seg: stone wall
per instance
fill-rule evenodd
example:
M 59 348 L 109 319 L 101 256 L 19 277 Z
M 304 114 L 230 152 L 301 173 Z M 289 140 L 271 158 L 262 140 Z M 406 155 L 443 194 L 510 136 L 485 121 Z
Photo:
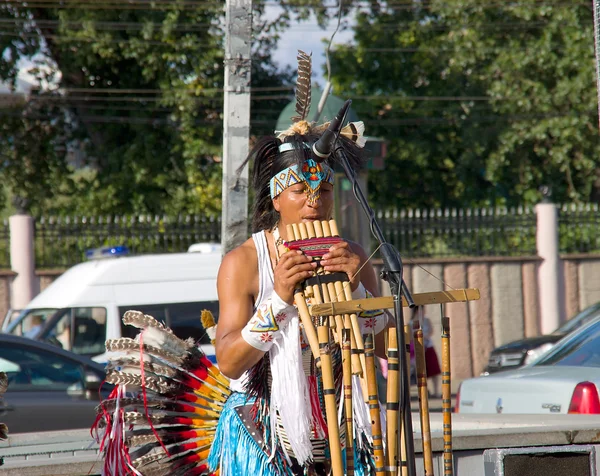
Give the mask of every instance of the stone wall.
M 537 256 L 514 258 L 411 259 L 404 263 L 404 279 L 412 293 L 463 288 L 479 288 L 481 297 L 477 302 L 444 304 L 441 310 L 439 305 L 426 306 L 425 312 L 436 328 L 436 336 L 441 334 L 441 313 L 451 318 L 451 362 L 453 379 L 457 381 L 480 374 L 486 364 L 491 350 L 512 340 L 539 335 L 540 330 L 539 300 L 537 271 L 540 261 Z M 586 255 L 563 255 L 562 261 L 565 315 L 571 318 L 579 311 L 600 300 L 600 256 Z M 441 339 L 435 338 L 437 352 L 441 356 Z M 387 283 L 381 284 L 383 294 L 389 294 Z M 379 271 L 381 263 L 376 261 L 375 266 Z
M 0 269 L 0 327 L 11 307 L 11 302 L 10 295 L 11 285 L 16 273 L 10 270 Z M 36 272 L 37 283 L 36 284 L 35 289 L 42 291 L 54 281 L 61 274 L 66 270 L 60 269 L 48 270 L 41 270 Z

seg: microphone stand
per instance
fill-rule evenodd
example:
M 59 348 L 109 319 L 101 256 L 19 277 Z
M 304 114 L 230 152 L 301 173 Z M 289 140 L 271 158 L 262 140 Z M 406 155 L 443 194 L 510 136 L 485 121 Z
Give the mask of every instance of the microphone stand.
M 407 371 L 406 344 L 404 334 L 404 322 L 402 300 L 403 295 L 411 308 L 415 305 L 410 292 L 403 279 L 403 266 L 399 252 L 389 243 L 387 243 L 380 227 L 376 220 L 374 212 L 368 203 L 359 184 L 354 171 L 350 166 L 344 150 L 338 140 L 335 140 L 334 154 L 341 164 L 348 179 L 351 183 L 355 197 L 362 207 L 369 220 L 371 232 L 379 243 L 383 262 L 382 278 L 388 282 L 394 299 L 394 306 L 401 378 L 399 379 L 400 387 L 400 412 L 398 412 L 398 429 L 404 428 L 406 436 L 405 440 L 407 457 L 407 467 L 409 476 L 416 476 L 412 418 L 410 403 L 410 393 L 409 378 Z

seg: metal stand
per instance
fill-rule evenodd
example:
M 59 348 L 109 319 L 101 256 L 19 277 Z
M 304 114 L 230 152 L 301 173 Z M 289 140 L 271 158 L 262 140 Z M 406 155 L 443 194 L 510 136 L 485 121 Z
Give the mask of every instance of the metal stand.
M 396 332 L 399 351 L 400 369 L 407 369 L 406 352 L 406 344 L 404 336 L 404 322 L 402 300 L 403 295 L 410 307 L 414 307 L 414 301 L 403 279 L 403 265 L 398 251 L 390 244 L 386 242 L 381 229 L 376 220 L 374 212 L 367 201 L 342 147 L 336 142 L 334 153 L 341 164 L 348 179 L 352 184 L 354 195 L 362 207 L 369 220 L 371 232 L 380 244 L 380 249 L 383 262 L 382 278 L 388 281 L 394 300 L 394 307 L 396 322 Z M 398 429 L 403 427 L 407 437 L 405 438 L 408 470 L 409 476 L 416 476 L 412 418 L 410 402 L 410 394 L 409 377 L 406 371 L 402 371 L 399 381 L 400 385 L 399 393 L 400 403 L 399 421 L 403 417 L 403 426 L 401 421 L 398 422 Z

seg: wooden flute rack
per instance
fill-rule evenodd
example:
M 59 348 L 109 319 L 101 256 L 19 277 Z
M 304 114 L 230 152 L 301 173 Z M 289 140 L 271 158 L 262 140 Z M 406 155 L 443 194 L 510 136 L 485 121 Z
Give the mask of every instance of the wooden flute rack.
M 394 299 L 390 296 L 369 298 L 337 302 L 332 302 L 312 305 L 310 312 L 312 316 L 323 316 L 344 314 L 351 313 L 358 313 L 364 311 L 394 308 Z M 473 288 L 467 289 L 458 289 L 446 291 L 419 293 L 412 295 L 415 305 L 419 306 L 424 305 L 473 301 L 481 299 L 479 289 Z M 402 299 L 403 307 L 408 307 L 408 304 L 404 297 Z
M 388 377 L 387 400 L 388 404 L 387 423 L 387 448 L 385 454 L 374 452 L 374 461 L 381 471 L 381 460 L 385 457 L 386 466 L 382 469 L 386 476 L 409 476 L 406 438 L 412 438 L 412 434 L 407 436 L 405 429 L 397 424 L 400 415 L 398 386 L 400 370 L 399 365 L 399 351 L 395 332 L 388 332 Z M 434 470 L 429 417 L 427 382 L 423 332 L 418 326 L 414 332 L 414 338 L 419 409 L 423 452 L 424 476 L 434 476 Z M 443 476 L 454 476 L 452 449 L 452 424 L 450 360 L 450 329 L 448 317 L 442 317 L 442 395 L 443 433 Z M 394 298 L 390 296 L 313 304 L 309 311 L 313 317 L 346 314 L 360 315 L 362 311 L 394 308 Z M 470 288 L 413 294 L 412 298 L 416 306 L 473 301 L 481 299 L 479 289 Z M 405 343 L 412 342 L 413 323 L 404 325 Z M 372 374 L 366 379 L 370 385 L 369 392 L 376 395 L 375 378 Z M 373 351 L 372 336 L 368 336 L 369 343 L 365 345 L 365 352 L 369 351 L 372 358 Z M 409 307 L 406 299 L 402 297 L 403 307 Z M 406 354 L 406 361 L 410 361 L 410 356 Z M 379 421 L 378 417 L 372 417 L 373 421 Z M 355 474 L 350 471 L 346 474 Z

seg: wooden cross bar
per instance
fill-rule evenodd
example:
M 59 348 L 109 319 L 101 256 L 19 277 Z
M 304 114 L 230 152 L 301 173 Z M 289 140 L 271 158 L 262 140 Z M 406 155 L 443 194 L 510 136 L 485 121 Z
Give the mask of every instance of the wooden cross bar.
M 353 300 L 342 302 L 333 302 L 313 305 L 310 310 L 311 316 L 325 316 L 342 314 L 357 313 L 364 311 L 383 309 L 390 309 L 394 307 L 394 301 L 392 296 L 385 296 L 383 297 L 369 298 Z M 467 289 L 457 289 L 453 290 L 419 293 L 412 295 L 414 302 L 416 306 L 435 304 L 472 301 L 481 299 L 479 289 L 473 288 Z M 409 307 L 403 296 L 402 301 L 403 307 Z

